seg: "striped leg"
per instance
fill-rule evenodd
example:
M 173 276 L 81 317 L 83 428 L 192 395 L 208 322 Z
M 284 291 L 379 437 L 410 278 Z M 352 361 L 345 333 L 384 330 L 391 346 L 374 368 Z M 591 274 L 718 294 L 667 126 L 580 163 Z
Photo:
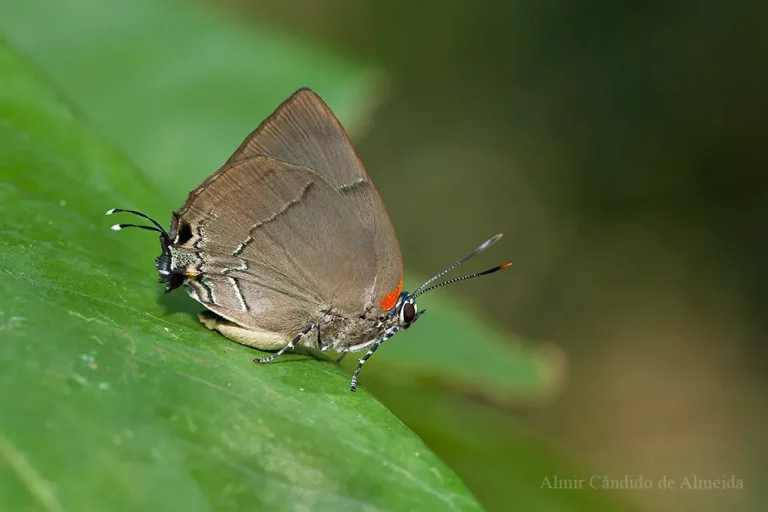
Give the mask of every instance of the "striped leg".
M 356 386 L 359 374 L 363 365 L 371 356 L 378 348 L 382 343 L 394 335 L 398 330 L 398 328 L 393 328 L 389 331 L 385 332 L 385 334 L 373 344 L 369 350 L 359 361 L 359 363 L 352 377 L 350 388 L 352 392 L 356 392 Z
M 314 328 L 319 328 L 319 323 L 312 323 L 303 330 L 290 342 L 275 353 L 268 357 L 264 358 L 255 358 L 253 361 L 257 363 L 267 363 L 272 361 L 287 351 L 292 349 L 299 343 L 302 338 L 306 335 Z

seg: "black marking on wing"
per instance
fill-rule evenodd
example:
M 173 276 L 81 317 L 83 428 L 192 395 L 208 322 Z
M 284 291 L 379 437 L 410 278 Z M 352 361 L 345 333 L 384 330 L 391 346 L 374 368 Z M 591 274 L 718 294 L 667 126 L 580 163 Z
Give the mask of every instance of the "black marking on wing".
M 215 299 L 211 285 L 205 282 L 204 276 L 199 276 L 196 280 L 205 291 L 208 297 L 204 302 L 208 302 L 216 305 Z
M 233 284 L 235 289 L 239 296 L 242 305 L 246 311 L 250 311 L 250 307 L 242 290 L 239 283 L 238 279 L 230 277 L 231 281 Z
M 188 242 L 193 236 L 192 229 L 190 224 L 182 221 L 179 231 L 177 236 L 176 245 L 182 245 Z

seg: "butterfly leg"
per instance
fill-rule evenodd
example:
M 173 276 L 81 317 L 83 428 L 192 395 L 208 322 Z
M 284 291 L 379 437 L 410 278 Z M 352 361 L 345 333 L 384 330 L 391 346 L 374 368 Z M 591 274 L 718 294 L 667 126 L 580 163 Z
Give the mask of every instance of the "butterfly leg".
M 344 357 L 345 357 L 348 352 L 346 351 L 344 351 L 340 353 L 339 354 L 335 361 L 336 364 L 340 363 Z
M 314 328 L 319 328 L 319 323 L 312 323 L 305 328 L 293 339 L 290 342 L 275 353 L 268 357 L 264 358 L 255 358 L 253 362 L 260 363 L 267 363 L 272 361 L 287 351 L 293 349 L 302 339 L 306 335 Z
M 384 335 L 375 341 L 367 353 L 360 359 L 357 367 L 352 377 L 350 388 L 352 392 L 356 392 L 356 386 L 359 374 L 364 363 L 369 359 L 382 343 L 394 335 L 399 329 L 395 327 L 385 332 Z

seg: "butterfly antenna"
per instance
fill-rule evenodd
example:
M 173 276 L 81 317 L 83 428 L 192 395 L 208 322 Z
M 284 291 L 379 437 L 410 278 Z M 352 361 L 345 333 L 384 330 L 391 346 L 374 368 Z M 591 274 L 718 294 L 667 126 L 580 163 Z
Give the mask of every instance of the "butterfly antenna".
M 470 253 L 442 271 L 424 283 L 411 293 L 411 297 L 415 297 L 425 292 L 425 288 L 435 281 L 473 257 L 488 248 L 495 243 L 503 236 L 500 233 L 487 240 Z M 449 282 L 453 282 L 478 275 L 483 275 L 491 272 L 487 271 L 485 272 L 470 276 L 466 276 L 449 281 Z M 435 286 L 436 287 L 449 283 L 447 282 Z M 494 271 L 502 269 L 497 267 Z M 432 287 L 428 289 L 433 289 L 434 287 Z
M 121 212 L 128 213 L 141 217 L 150 221 L 155 227 L 149 226 L 133 224 L 116 224 L 111 227 L 111 229 L 116 231 L 130 227 L 134 227 L 158 232 L 167 237 L 169 236 L 166 230 L 156 221 L 142 212 L 131 210 L 116 208 L 107 211 L 105 215 L 110 215 Z
M 468 279 L 490 274 L 509 267 L 512 263 L 510 261 L 487 270 L 451 279 L 425 288 L 411 294 L 410 297 L 415 298 L 434 289 L 441 287 L 445 285 Z
M 134 228 L 139 228 L 152 231 L 161 233 L 162 235 L 167 236 L 166 233 L 158 229 L 157 227 L 151 226 L 132 224 L 120 223 L 122 224 L 116 224 L 110 227 L 112 230 L 117 231 L 121 230 L 121 229 L 133 227 Z

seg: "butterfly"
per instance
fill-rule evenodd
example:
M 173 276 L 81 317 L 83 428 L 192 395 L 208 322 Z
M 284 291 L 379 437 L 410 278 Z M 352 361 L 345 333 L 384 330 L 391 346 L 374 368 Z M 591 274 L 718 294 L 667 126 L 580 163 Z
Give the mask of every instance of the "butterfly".
M 266 364 L 298 345 L 340 353 L 364 351 L 351 380 L 350 389 L 355 392 L 361 367 L 386 340 L 411 326 L 427 311 L 417 309 L 416 298 L 446 284 L 496 272 L 510 266 L 509 262 L 484 271 L 436 283 L 438 279 L 499 240 L 500 233 L 411 292 L 403 291 L 403 262 L 396 235 L 382 200 L 341 124 L 321 98 L 309 88 L 301 88 L 288 98 L 241 144 L 225 164 L 193 190 L 179 210 L 173 213 L 169 230 L 140 211 L 115 208 L 106 214 L 124 212 L 147 219 L 152 225 L 115 224 L 113 230 L 135 227 L 159 232 L 161 251 L 155 266 L 167 293 L 183 285 L 190 296 L 208 309 L 198 315 L 203 325 L 241 344 L 275 353 L 253 361 Z

